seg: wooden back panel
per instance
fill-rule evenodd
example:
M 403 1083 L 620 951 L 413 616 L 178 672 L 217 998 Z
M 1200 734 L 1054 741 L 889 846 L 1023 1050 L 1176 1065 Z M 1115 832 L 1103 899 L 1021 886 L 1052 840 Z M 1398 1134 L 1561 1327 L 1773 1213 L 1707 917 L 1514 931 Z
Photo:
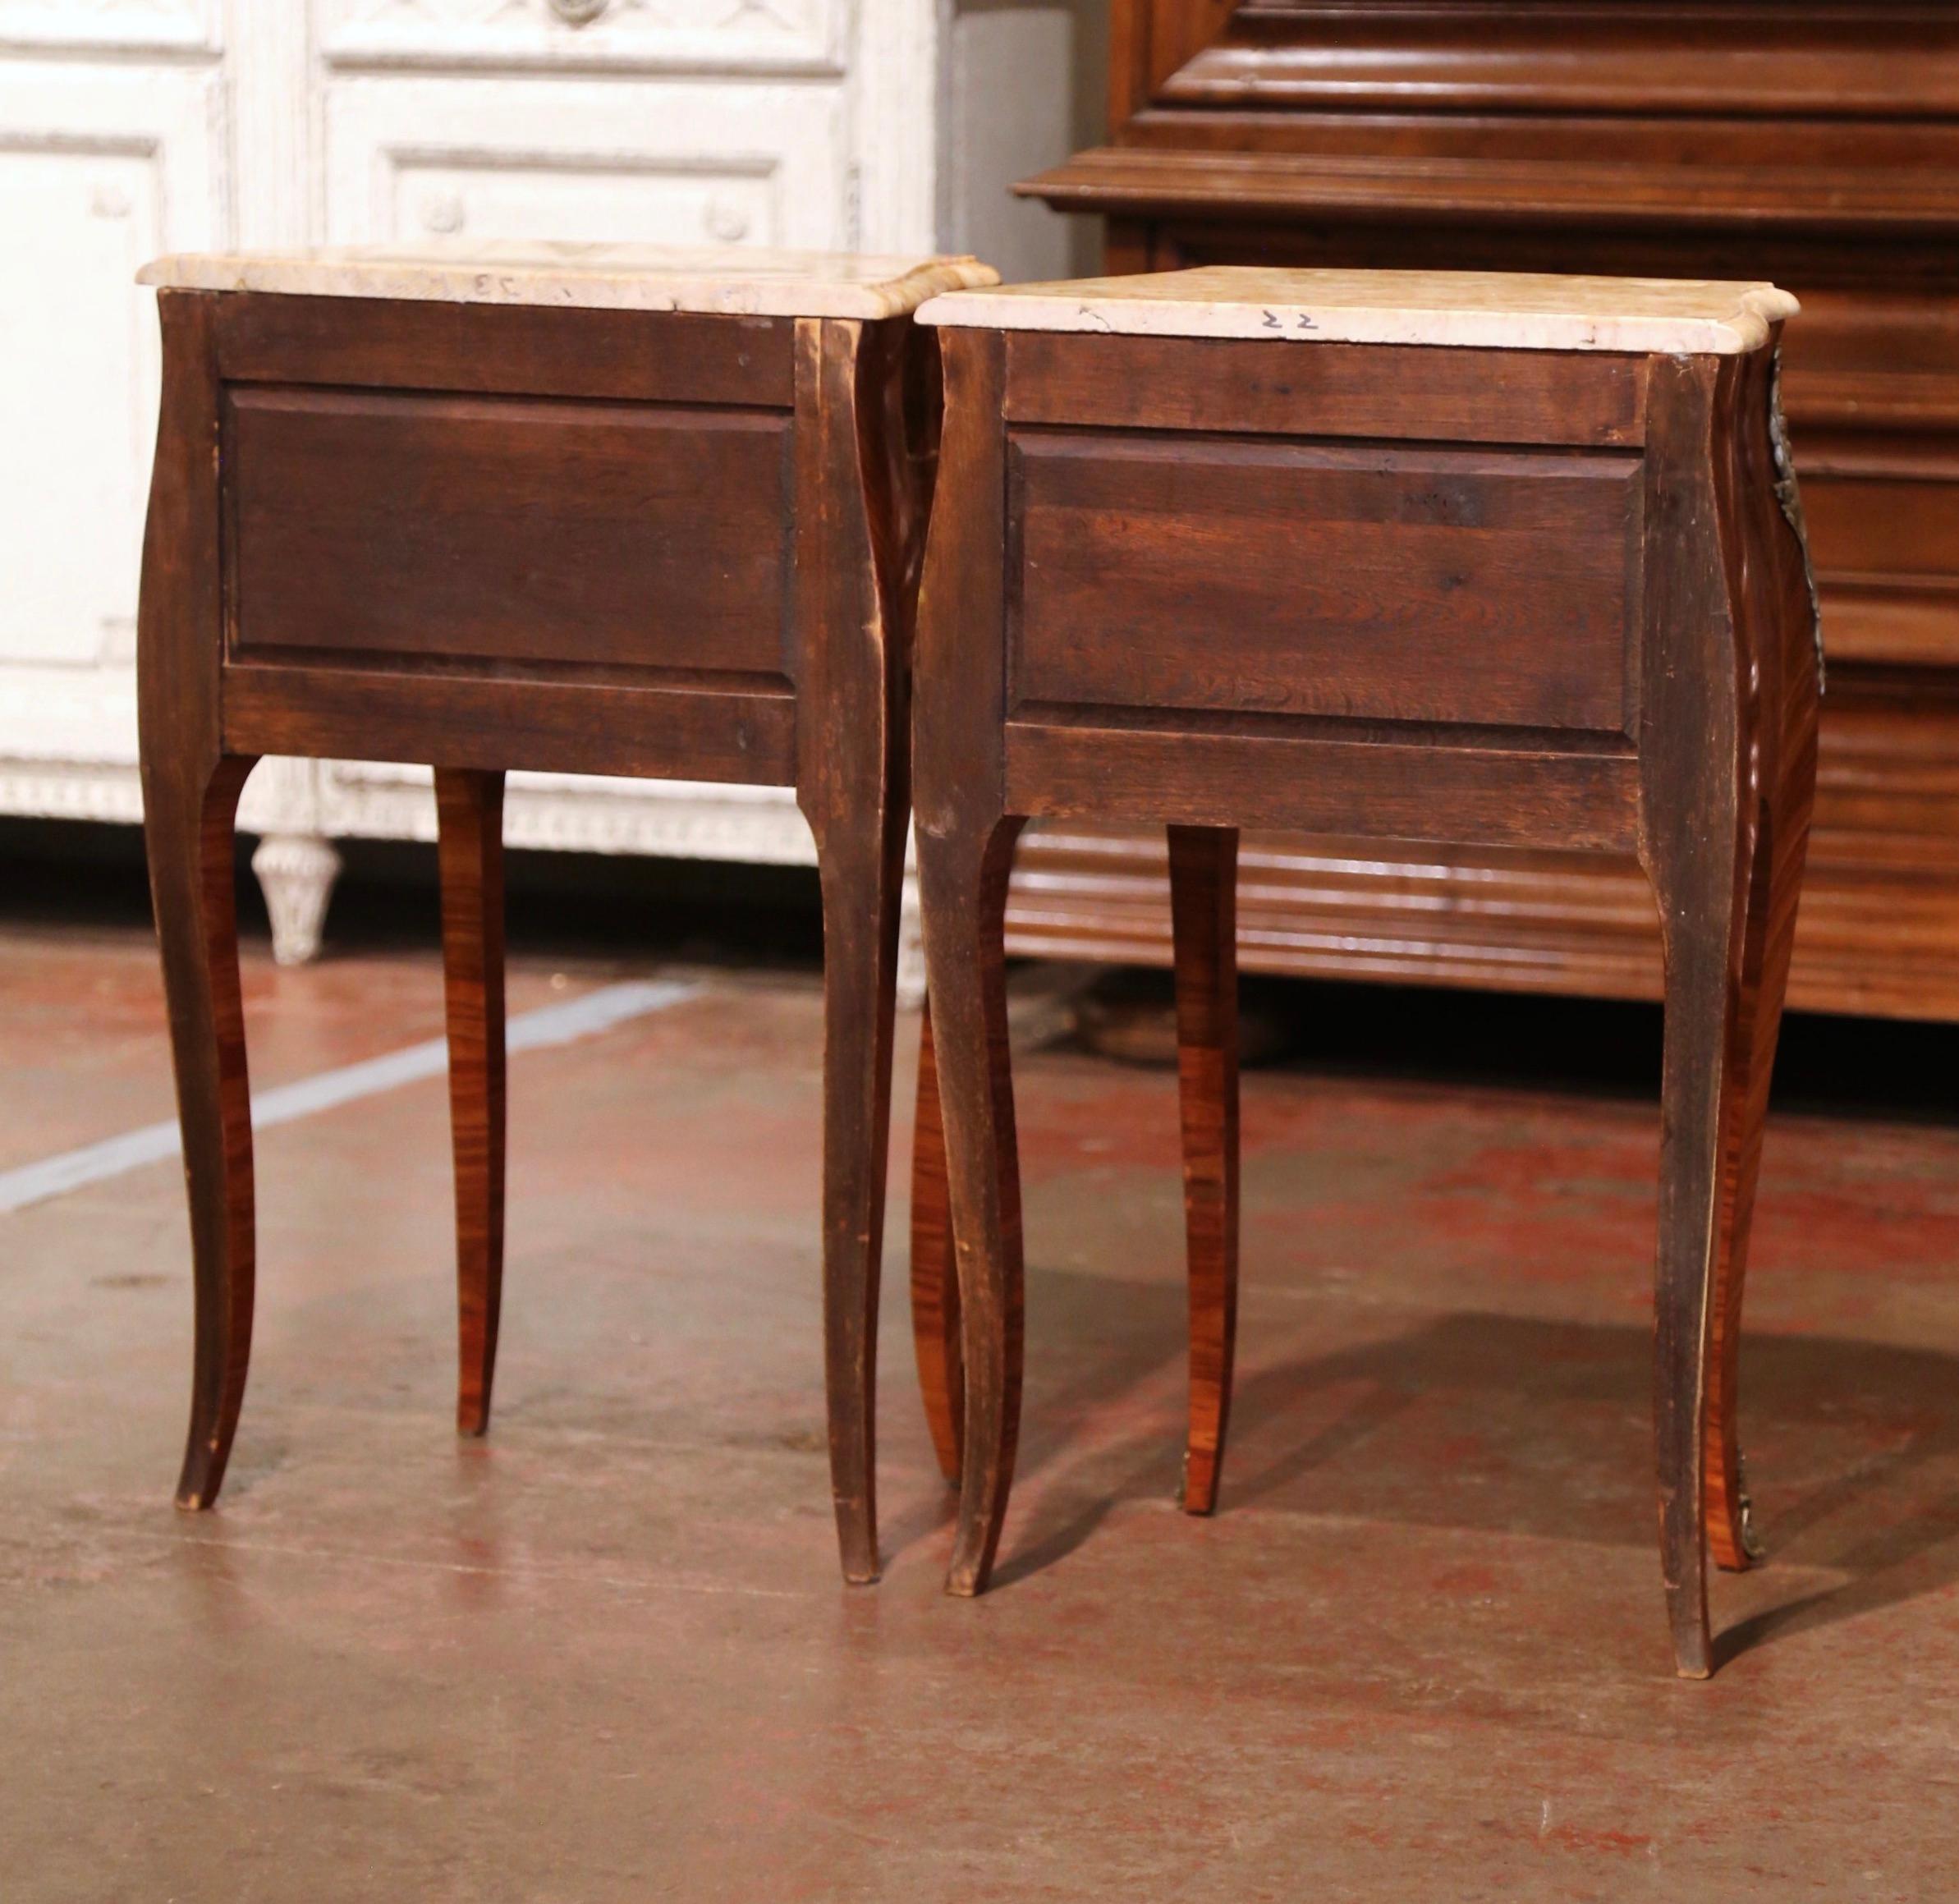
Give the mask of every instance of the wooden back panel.
M 781 411 L 248 385 L 229 392 L 227 413 L 232 645 L 234 655 L 434 656 L 785 677 L 790 418 Z
M 221 690 L 226 746 L 236 750 L 792 784 L 796 769 L 795 443 L 801 407 L 794 320 L 227 293 L 212 299 L 220 409 L 227 636 Z
M 1610 356 L 1008 333 L 1001 424 L 1007 512 L 1002 627 L 1007 811 L 1207 824 L 1297 825 L 1376 837 L 1623 846 L 1633 839 L 1645 628 L 1648 360 Z
M 1539 450 L 1489 452 L 1248 438 L 1021 431 L 1010 439 L 1019 583 L 1011 607 L 1012 702 L 1120 705 L 1626 733 L 1633 709 L 1640 504 L 1640 457 Z

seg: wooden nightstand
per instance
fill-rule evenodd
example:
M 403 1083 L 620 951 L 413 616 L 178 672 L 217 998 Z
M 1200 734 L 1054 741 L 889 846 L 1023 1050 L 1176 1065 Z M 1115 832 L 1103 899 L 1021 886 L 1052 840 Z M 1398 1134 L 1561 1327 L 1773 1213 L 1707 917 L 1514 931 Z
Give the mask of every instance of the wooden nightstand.
M 925 568 L 915 682 L 917 850 L 962 1314 L 965 1446 L 953 1591 L 981 1591 L 991 1571 L 1012 1477 L 1021 1393 L 1021 1259 L 1017 1172 L 1002 983 L 1002 915 L 1015 834 L 1030 816 L 1170 824 L 1192 1286 L 1191 1507 L 1209 1507 L 1228 1408 L 1236 1287 L 1236 1113 L 1231 898 L 1237 828 L 1281 827 L 1366 838 L 1636 852 L 1658 895 L 1667 964 L 1655 1391 L 1663 1559 L 1679 1670 L 1711 1670 L 1704 1553 L 1746 1565 L 1749 1546 L 1732 1409 L 1742 1272 L 1814 786 L 1819 654 L 1797 507 L 1774 403 L 1775 341 L 1795 301 L 1764 284 L 1222 269 L 948 294 L 919 314 L 944 337 L 945 447 Z
M 459 1239 L 462 1429 L 487 1424 L 502 1278 L 504 1136 L 500 808 L 509 768 L 793 786 L 818 842 L 826 929 L 824 1273 L 833 1472 L 846 1574 L 875 1577 L 872 1395 L 899 891 L 907 814 L 909 626 L 937 434 L 937 352 L 908 313 L 933 291 L 993 282 L 973 260 L 513 246 L 485 250 L 171 258 L 143 274 L 161 289 L 165 392 L 145 552 L 139 646 L 142 771 L 151 875 L 169 1004 L 193 1230 L 197 1326 L 193 1411 L 179 1502 L 207 1507 L 221 1485 L 246 1379 L 254 1286 L 252 1149 L 232 895 L 232 819 L 241 786 L 263 753 L 433 763 L 437 771 Z

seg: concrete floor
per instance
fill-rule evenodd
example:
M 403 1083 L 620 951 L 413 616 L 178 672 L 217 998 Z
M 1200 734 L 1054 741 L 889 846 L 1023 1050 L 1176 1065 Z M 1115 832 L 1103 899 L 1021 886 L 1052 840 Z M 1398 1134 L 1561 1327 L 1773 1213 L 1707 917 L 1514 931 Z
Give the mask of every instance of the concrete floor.
M 177 1168 L 164 1163 L 0 1218 L 0 1897 L 14 1904 L 98 1900 L 427 1901 L 1126 1899 L 1938 1899 L 1959 1889 L 1959 1128 L 1930 1121 L 1782 1114 L 1770 1132 L 1750 1306 L 1744 1420 L 1770 1565 L 1717 1587 L 1727 1662 L 1704 1687 L 1672 1678 L 1654 1554 L 1646 1355 L 1657 1115 L 1649 1093 L 1373 1076 L 1296 1066 L 1247 1078 L 1241 1385 L 1220 1516 L 1194 1524 L 1176 1510 L 1182 1327 L 1172 1082 L 1066 1051 L 1021 1062 L 1030 1274 L 1027 1430 L 998 1590 L 978 1604 L 941 1596 L 949 1530 L 910 1374 L 900 1246 L 883 1337 L 884 1584 L 846 1591 L 837 1577 L 822 1439 L 815 1212 L 819 998 L 809 970 L 713 975 L 690 1002 L 513 1064 L 509 1274 L 496 1426 L 484 1445 L 453 1438 L 445 1102 L 438 1083 L 416 1085 L 264 1134 L 260 1145 L 260 1312 L 250 1392 L 223 1503 L 195 1519 L 171 1507 L 190 1370 L 188 1251 Z M 20 924 L 0 934 L 0 1170 L 167 1115 L 170 1093 L 153 952 L 139 925 Z M 283 1082 L 439 1031 L 434 954 L 381 948 L 283 973 L 253 950 L 246 981 L 256 1083 Z M 576 993 L 627 968 L 521 956 L 512 1011 Z

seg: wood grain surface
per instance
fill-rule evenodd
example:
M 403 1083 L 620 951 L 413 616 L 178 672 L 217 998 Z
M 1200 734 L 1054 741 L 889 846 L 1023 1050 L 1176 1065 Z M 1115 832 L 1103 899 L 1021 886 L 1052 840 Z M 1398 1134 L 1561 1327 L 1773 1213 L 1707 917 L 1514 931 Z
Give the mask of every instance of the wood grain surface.
M 438 767 L 435 770 L 446 1023 L 456 1222 L 459 1370 L 456 1417 L 459 1433 L 477 1436 L 487 1433 L 495 1366 L 503 1278 L 507 1140 L 502 816 L 503 775 L 499 772 Z

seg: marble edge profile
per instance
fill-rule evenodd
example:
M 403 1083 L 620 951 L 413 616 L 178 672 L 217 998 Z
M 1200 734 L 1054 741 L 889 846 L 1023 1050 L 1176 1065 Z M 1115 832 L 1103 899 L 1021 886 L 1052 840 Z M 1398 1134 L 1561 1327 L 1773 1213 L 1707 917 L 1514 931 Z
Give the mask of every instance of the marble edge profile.
M 855 282 L 819 277 L 718 276 L 710 271 L 567 268 L 548 264 L 450 264 L 435 261 L 179 254 L 155 258 L 137 273 L 137 283 L 160 289 L 316 296 L 731 315 L 874 319 L 906 315 L 938 294 L 997 285 L 998 273 L 973 257 L 931 258 L 890 281 Z
M 1727 314 L 1634 313 L 1622 314 L 1333 306 L 1067 295 L 1063 287 L 964 287 L 938 294 L 915 311 L 916 322 L 933 326 L 1172 337 L 1677 355 L 1746 355 L 1765 346 L 1774 326 L 1801 309 L 1792 294 L 1765 284 L 1745 287 L 1733 310 Z

